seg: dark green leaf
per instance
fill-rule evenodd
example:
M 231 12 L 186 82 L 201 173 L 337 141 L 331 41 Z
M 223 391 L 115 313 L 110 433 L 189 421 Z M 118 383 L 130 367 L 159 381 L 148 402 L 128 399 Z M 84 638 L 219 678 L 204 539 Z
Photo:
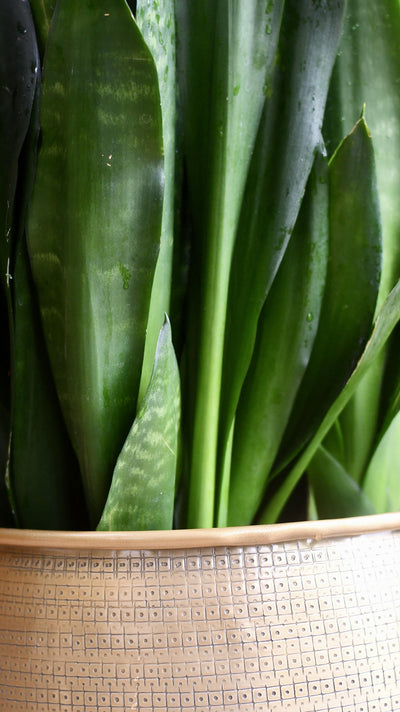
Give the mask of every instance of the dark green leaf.
M 35 31 L 29 5 L 25 0 L 3 0 L 0 6 L 0 154 L 1 158 L 0 183 L 0 278 L 6 291 L 9 287 L 12 255 L 12 231 L 14 203 L 18 171 L 18 162 L 28 129 L 37 80 L 39 65 L 39 59 Z
M 310 357 L 318 324 L 325 283 L 328 255 L 328 196 L 327 161 L 319 154 L 312 172 L 293 235 L 260 317 L 257 339 L 251 365 L 242 392 L 236 416 L 232 457 L 232 470 L 228 525 L 250 524 L 259 507 L 297 391 Z
M 84 506 L 84 499 L 78 466 L 66 432 L 54 386 L 44 342 L 36 300 L 25 247 L 21 244 L 16 259 L 14 291 L 15 296 L 14 315 L 15 326 L 14 335 L 12 432 L 9 467 L 9 479 L 18 525 L 25 528 L 38 529 L 88 529 Z
M 328 411 L 310 442 L 300 455 L 291 469 L 286 472 L 285 476 L 265 506 L 259 519 L 259 523 L 275 522 L 278 518 L 281 511 L 291 493 L 305 471 L 321 443 L 334 424 L 337 418 L 352 396 L 367 372 L 379 356 L 394 328 L 400 319 L 400 281 L 389 295 L 379 313 L 370 339 L 355 370 Z
M 347 0 L 347 11 L 339 52 L 334 69 L 328 101 L 324 130 L 324 136 L 332 151 L 349 131 L 364 105 L 369 127 L 373 138 L 376 162 L 377 183 L 381 206 L 384 255 L 380 298 L 381 302 L 400 277 L 400 212 L 398 208 L 398 198 L 400 191 L 400 173 L 398 169 L 398 158 L 400 154 L 400 94 L 399 90 L 400 68 L 399 40 L 400 32 L 400 5 L 398 0 Z
M 43 59 L 45 48 L 50 27 L 51 21 L 57 0 L 30 0 L 30 3 L 33 17 L 35 24 L 41 58 Z
M 280 460 L 286 461 L 301 448 L 316 428 L 354 369 L 371 332 L 376 305 L 381 267 L 381 240 L 378 199 L 376 189 L 373 148 L 371 139 L 365 122 L 362 117 L 352 131 L 341 144 L 331 160 L 329 174 L 330 228 L 329 262 L 327 280 L 319 327 L 309 365 L 298 394 L 281 449 Z
M 397 0 L 364 0 L 348 0 L 343 34 L 329 92 L 324 129 L 324 136 L 332 151 L 349 130 L 364 104 L 369 127 L 373 138 L 375 154 L 377 179 L 382 221 L 383 258 L 382 275 L 378 300 L 379 305 L 400 276 L 400 212 L 398 208 L 398 198 L 400 191 L 400 173 L 398 169 L 400 150 L 400 94 L 398 88 L 400 73 L 399 39 L 400 33 L 400 5 Z M 390 358 L 385 360 L 384 353 L 357 391 L 341 417 L 346 456 L 344 463 L 345 469 L 358 481 L 362 480 L 371 453 L 393 417 L 392 395 L 400 378 L 398 345 L 389 346 Z M 387 382 L 382 389 L 382 379 L 385 361 L 388 361 L 389 372 L 385 378 Z M 384 419 L 385 423 L 378 437 L 376 431 Z
M 157 75 L 153 59 L 124 0 L 59 0 L 54 14 L 46 52 L 41 111 L 42 141 L 28 226 L 28 244 L 55 383 L 70 436 L 81 466 L 92 523 L 97 523 L 103 509 L 115 463 L 135 414 L 151 289 L 160 240 L 163 182 L 162 129 Z

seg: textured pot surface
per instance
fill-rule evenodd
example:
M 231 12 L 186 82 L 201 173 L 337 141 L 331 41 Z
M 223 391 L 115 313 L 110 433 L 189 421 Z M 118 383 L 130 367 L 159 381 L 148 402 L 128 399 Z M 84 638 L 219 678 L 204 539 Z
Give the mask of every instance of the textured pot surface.
M 400 514 L 346 520 L 211 531 L 132 534 L 59 533 L 0 530 L 0 712 L 119 712 L 126 710 L 240 712 L 294 711 L 373 712 L 400 710 Z

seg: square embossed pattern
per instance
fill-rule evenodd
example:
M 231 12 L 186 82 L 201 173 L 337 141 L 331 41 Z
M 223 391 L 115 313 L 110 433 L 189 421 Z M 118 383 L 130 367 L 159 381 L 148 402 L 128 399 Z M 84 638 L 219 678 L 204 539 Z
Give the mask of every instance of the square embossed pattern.
M 164 551 L 72 552 L 68 551 L 0 552 L 0 712 L 190 712 L 195 710 L 217 712 L 393 712 L 400 709 L 400 533 L 379 533 L 318 542 L 305 541 L 249 547 Z

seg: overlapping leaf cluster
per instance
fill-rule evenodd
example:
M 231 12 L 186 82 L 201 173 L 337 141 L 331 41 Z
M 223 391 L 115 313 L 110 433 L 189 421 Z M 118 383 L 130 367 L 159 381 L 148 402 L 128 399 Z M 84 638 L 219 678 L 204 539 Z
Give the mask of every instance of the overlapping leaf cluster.
M 0 191 L 3 344 L 1 358 L 1 524 L 37 528 L 158 529 L 236 525 L 290 518 L 346 516 L 397 509 L 400 503 L 398 429 L 400 370 L 397 349 L 400 312 L 400 214 L 396 201 L 399 191 L 400 117 L 398 39 L 400 35 L 400 9 L 397 0 L 245 0 L 30 0 L 0 0 L 0 109 L 2 160 Z

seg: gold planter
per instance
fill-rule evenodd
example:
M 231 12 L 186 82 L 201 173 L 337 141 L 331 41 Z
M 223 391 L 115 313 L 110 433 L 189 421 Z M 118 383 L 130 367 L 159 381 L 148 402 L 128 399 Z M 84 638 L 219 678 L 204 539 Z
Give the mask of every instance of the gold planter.
M 0 712 L 291 712 L 393 712 L 400 709 L 400 513 L 335 521 L 214 530 L 135 533 L 71 533 L 0 530 Z

